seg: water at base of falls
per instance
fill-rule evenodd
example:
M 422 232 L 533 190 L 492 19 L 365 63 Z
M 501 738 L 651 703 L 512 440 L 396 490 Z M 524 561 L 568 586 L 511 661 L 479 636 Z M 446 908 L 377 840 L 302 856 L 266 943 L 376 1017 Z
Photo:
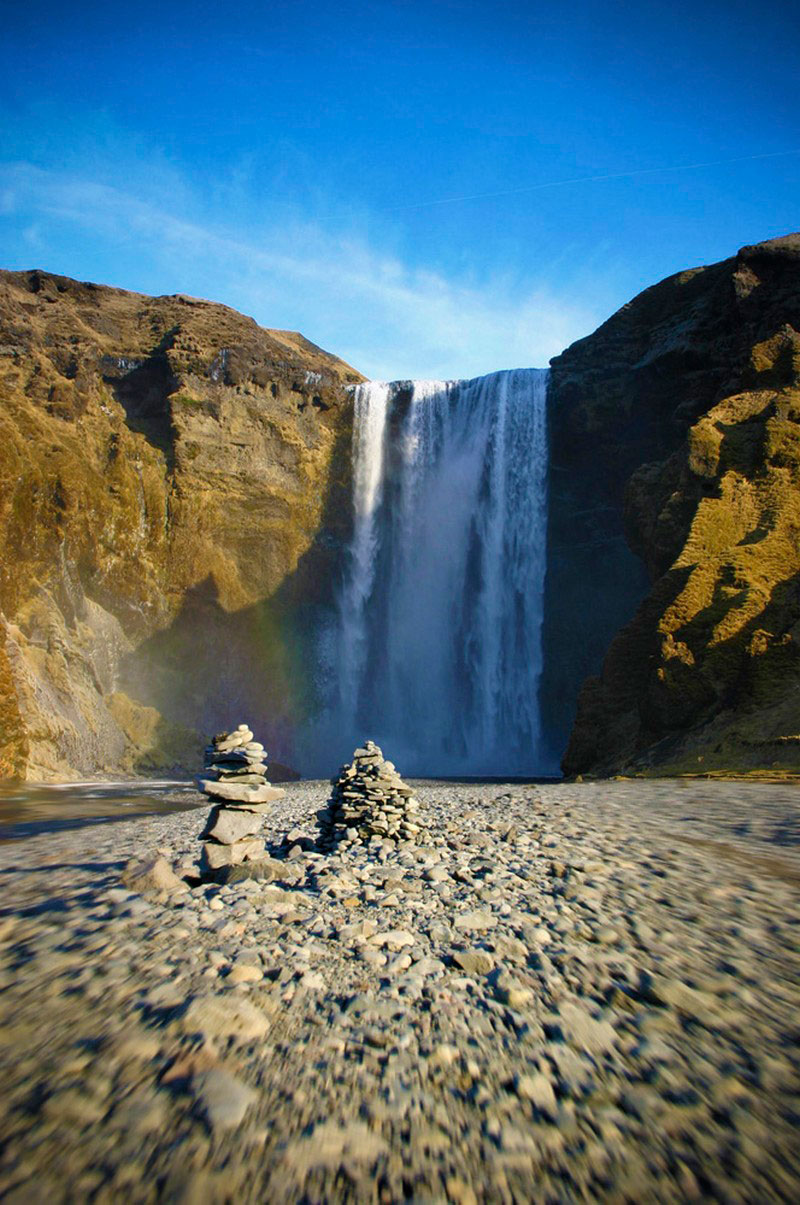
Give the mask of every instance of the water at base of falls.
M 540 756 L 539 686 L 546 531 L 546 370 L 503 371 L 469 381 L 369 383 L 356 387 L 353 450 L 353 533 L 331 646 L 333 692 L 325 725 L 328 746 L 343 758 L 366 736 L 375 738 L 407 774 L 529 775 L 547 771 Z

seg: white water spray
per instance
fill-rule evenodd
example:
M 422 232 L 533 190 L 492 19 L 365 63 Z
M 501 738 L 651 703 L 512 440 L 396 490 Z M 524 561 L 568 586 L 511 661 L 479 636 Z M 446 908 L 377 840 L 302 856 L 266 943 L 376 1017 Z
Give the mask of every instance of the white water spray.
M 351 563 L 339 599 L 339 655 L 341 700 L 345 714 L 355 716 L 359 683 L 363 674 L 367 631 L 365 611 L 374 583 L 377 541 L 376 512 L 382 497 L 385 429 L 390 386 L 384 382 L 356 386 L 354 402 L 353 437 L 353 534 L 350 551 Z
M 354 528 L 346 576 L 340 596 L 336 659 L 339 693 L 331 718 L 343 756 L 366 734 L 383 742 L 407 773 L 528 774 L 541 772 L 538 690 L 540 673 L 546 526 L 546 370 L 515 370 L 468 381 L 372 383 L 356 387 L 353 456 Z

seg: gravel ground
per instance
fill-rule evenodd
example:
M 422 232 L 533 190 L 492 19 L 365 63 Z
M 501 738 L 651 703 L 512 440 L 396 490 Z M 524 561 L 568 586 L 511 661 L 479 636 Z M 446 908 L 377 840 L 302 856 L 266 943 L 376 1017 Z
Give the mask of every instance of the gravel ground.
M 126 860 L 160 849 L 181 873 L 191 871 L 206 810 L 36 837 L 0 848 L 0 1194 L 6 1202 L 125 1202 L 452 1201 L 798 1201 L 800 1192 L 797 1128 L 800 1118 L 800 795 L 795 787 L 748 783 L 649 781 L 534 786 L 419 783 L 418 792 L 431 838 L 426 846 L 320 856 L 305 845 L 330 788 L 320 781 L 291 784 L 264 826 L 273 853 L 283 860 L 274 881 L 197 887 L 172 895 L 131 893 L 119 881 Z

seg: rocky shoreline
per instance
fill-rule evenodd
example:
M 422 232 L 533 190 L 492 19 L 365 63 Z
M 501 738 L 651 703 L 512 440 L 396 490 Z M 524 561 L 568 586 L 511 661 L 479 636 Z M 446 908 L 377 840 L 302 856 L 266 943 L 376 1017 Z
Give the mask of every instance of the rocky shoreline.
M 796 1134 L 800 1110 L 800 795 L 793 785 L 663 781 L 537 785 L 414 783 L 426 841 L 389 849 L 357 844 L 324 855 L 316 847 L 315 817 L 330 795 L 326 782 L 291 783 L 264 820 L 273 878 L 140 894 L 120 884 L 128 859 L 159 852 L 182 874 L 196 864 L 208 808 L 46 835 L 0 847 L 0 1129 L 0 1193 L 7 1202 L 62 1201 L 355 1201 L 794 1200 L 800 1195 Z

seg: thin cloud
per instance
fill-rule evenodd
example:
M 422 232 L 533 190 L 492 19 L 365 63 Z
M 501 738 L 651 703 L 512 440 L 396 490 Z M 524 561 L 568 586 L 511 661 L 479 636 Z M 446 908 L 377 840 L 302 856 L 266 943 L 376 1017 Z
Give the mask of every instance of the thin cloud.
M 800 148 L 781 151 L 754 154 L 711 161 L 643 168 L 620 172 L 590 175 L 521 186 L 511 189 L 476 193 L 412 202 L 389 208 L 388 213 L 481 200 L 502 198 L 544 190 L 588 183 L 613 181 L 650 175 L 697 170 L 763 160 L 800 155 Z
M 572 340 L 592 330 L 600 316 L 594 307 L 573 304 L 557 296 L 545 282 L 523 290 L 517 282 L 500 277 L 479 282 L 452 280 L 435 271 L 411 266 L 354 235 L 338 235 L 312 223 L 288 220 L 241 237 L 232 229 L 190 220 L 112 186 L 23 164 L 0 167 L 0 188 L 6 215 L 19 214 L 27 226 L 35 224 L 41 247 L 56 255 L 70 231 L 87 233 L 120 263 L 120 277 L 106 282 L 125 285 L 125 267 L 131 263 L 159 283 L 158 291 L 195 293 L 243 309 L 266 326 L 296 328 L 371 376 L 385 378 L 470 376 L 504 367 L 542 365 Z M 61 271 L 58 261 L 45 266 Z

